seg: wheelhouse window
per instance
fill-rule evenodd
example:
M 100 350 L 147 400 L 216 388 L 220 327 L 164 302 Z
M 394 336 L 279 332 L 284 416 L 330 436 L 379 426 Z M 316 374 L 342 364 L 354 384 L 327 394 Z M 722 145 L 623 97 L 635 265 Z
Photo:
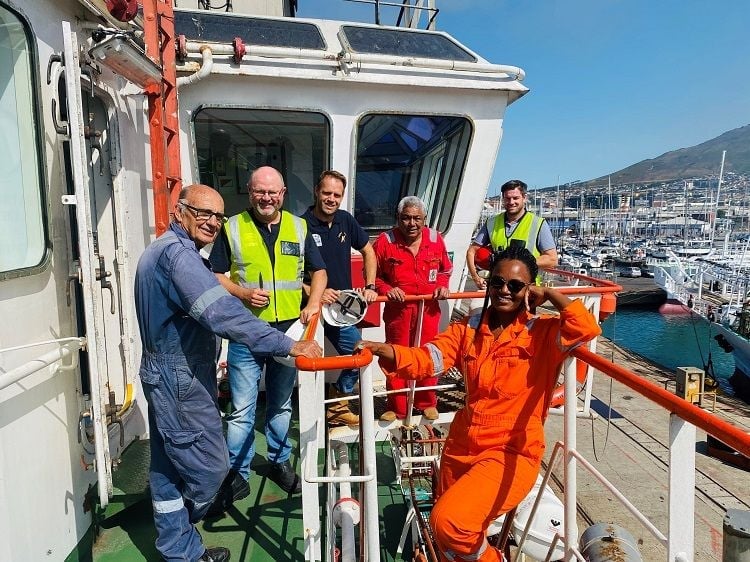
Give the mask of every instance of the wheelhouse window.
M 372 235 L 394 226 L 396 205 L 404 196 L 415 195 L 423 199 L 427 207 L 427 224 L 445 233 L 450 226 L 466 161 L 472 130 L 470 121 L 464 117 L 448 116 L 371 114 L 363 117 L 358 124 L 355 178 L 355 218 Z
M 200 181 L 217 189 L 224 197 L 226 215 L 237 214 L 248 207 L 248 183 L 251 173 L 259 167 L 266 165 L 274 167 L 282 173 L 287 187 L 284 208 L 295 214 L 302 214 L 312 203 L 313 188 L 321 172 L 329 166 L 330 126 L 327 118 L 319 113 L 295 111 L 231 108 L 203 108 L 195 114 L 194 127 Z
M 40 265 L 45 257 L 46 245 L 42 199 L 40 164 L 35 108 L 36 98 L 33 79 L 32 53 L 25 27 L 21 20 L 12 12 L 0 5 L 0 132 L 0 191 L 2 198 L 0 209 L 0 276 L 8 272 L 29 268 Z

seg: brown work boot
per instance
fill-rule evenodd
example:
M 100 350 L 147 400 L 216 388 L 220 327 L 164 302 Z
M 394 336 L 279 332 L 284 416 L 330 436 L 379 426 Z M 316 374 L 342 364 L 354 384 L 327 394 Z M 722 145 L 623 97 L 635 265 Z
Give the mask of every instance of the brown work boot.
M 359 416 L 349 410 L 348 400 L 341 400 L 337 402 L 329 403 L 326 414 L 327 423 L 329 427 L 344 426 L 342 425 L 353 426 L 359 426 Z M 340 392 L 333 384 L 330 388 L 330 398 L 334 398 L 345 397 L 346 395 Z
M 388 410 L 379 416 L 380 421 L 389 422 L 391 422 L 397 419 L 397 415 L 394 411 Z
M 423 417 L 429 420 L 434 420 L 438 419 L 439 415 L 437 408 L 433 407 L 428 407 L 423 409 Z

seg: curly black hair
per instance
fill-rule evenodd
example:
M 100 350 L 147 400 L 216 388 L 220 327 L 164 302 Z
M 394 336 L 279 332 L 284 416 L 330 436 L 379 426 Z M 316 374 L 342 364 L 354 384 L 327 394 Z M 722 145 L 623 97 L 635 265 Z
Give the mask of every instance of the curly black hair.
M 501 261 L 516 260 L 523 262 L 526 266 L 530 274 L 532 282 L 535 280 L 538 274 L 538 266 L 535 258 L 531 252 L 524 247 L 516 244 L 511 244 L 508 248 L 493 252 L 489 269 L 491 273 Z M 490 298 L 489 287 L 485 295 L 481 314 L 479 324 L 483 322 L 488 309 Z
M 517 260 L 522 262 L 527 266 L 532 280 L 536 279 L 538 272 L 538 266 L 535 258 L 531 252 L 522 246 L 511 244 L 508 248 L 494 252 L 492 255 L 489 271 L 493 271 L 496 266 L 500 261 L 513 260 Z

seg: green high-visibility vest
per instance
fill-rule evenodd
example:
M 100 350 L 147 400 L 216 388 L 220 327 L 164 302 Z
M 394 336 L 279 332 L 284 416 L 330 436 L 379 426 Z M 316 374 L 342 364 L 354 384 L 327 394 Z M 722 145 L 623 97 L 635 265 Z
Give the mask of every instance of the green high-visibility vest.
M 503 212 L 488 219 L 487 224 L 487 229 L 490 235 L 490 243 L 494 251 L 506 249 L 511 243 L 511 240 L 518 240 L 523 242 L 523 246 L 532 253 L 535 258 L 542 254 L 537 247 L 538 236 L 544 219 L 526 211 L 509 236 L 506 235 L 505 220 L 505 213 Z
M 244 287 L 253 288 L 262 288 L 270 292 L 269 304 L 263 308 L 248 307 L 256 316 L 268 322 L 274 322 L 299 318 L 301 307 L 305 241 L 307 230 L 306 220 L 281 210 L 279 233 L 274 246 L 274 261 L 273 266 L 264 240 L 247 210 L 230 218 L 224 226 L 229 241 L 232 257 L 230 276 L 232 281 Z
M 531 252 L 534 258 L 538 258 L 541 254 L 537 247 L 538 236 L 544 219 L 526 211 L 508 237 L 505 226 L 505 212 L 501 213 L 490 218 L 487 222 L 487 228 L 490 235 L 490 243 L 494 251 L 507 249 L 514 239 L 520 241 L 527 250 Z M 535 279 L 536 285 L 541 285 L 542 279 L 541 272 Z

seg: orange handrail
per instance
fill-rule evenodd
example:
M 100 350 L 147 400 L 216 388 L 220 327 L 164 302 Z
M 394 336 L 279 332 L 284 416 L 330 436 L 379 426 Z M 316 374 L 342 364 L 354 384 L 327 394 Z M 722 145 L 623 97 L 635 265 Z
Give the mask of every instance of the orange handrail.
M 596 286 L 556 287 L 555 289 L 564 294 L 597 294 L 614 293 L 622 291 L 622 287 L 615 284 L 608 285 Z M 450 293 L 446 300 L 459 299 L 485 298 L 485 291 L 474 291 L 470 292 Z M 402 302 L 426 301 L 433 300 L 432 294 L 422 294 L 418 295 L 405 295 Z M 379 296 L 375 302 L 390 302 L 390 299 L 384 296 Z
M 681 418 L 706 432 L 746 456 L 750 458 L 750 435 L 741 429 L 713 415 L 656 385 L 623 367 L 619 366 L 583 347 L 573 350 L 572 355 L 584 361 L 600 371 L 632 389 L 667 410 L 676 414 Z
M 371 363 L 373 358 L 372 354 L 369 349 L 356 350 L 353 355 L 342 355 L 338 356 L 314 358 L 302 357 L 296 357 L 295 362 L 297 369 L 305 371 L 321 371 L 364 367 Z M 302 336 L 302 340 L 309 340 L 313 339 L 317 329 L 317 325 L 319 321 L 320 315 L 316 314 L 310 319 Z

